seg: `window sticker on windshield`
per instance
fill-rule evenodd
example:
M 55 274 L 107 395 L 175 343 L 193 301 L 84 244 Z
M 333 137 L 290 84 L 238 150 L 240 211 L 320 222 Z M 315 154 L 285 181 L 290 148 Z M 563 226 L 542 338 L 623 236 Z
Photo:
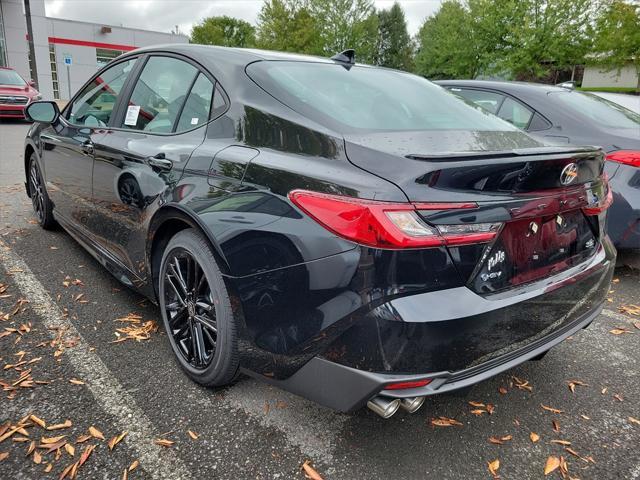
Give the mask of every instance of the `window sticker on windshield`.
M 128 106 L 124 123 L 125 125 L 134 126 L 137 124 L 137 120 L 139 115 L 140 107 L 140 106 L 135 105 L 131 105 L 129 106 Z
M 194 117 L 192 118 L 191 119 L 191 125 L 196 125 L 198 124 L 199 118 L 195 117 Z

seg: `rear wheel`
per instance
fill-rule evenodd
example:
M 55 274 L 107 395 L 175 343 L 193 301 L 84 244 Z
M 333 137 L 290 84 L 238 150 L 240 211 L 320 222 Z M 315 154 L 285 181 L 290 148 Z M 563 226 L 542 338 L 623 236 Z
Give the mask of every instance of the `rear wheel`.
M 47 230 L 53 229 L 56 223 L 53 217 L 52 204 L 47 194 L 43 179 L 36 158 L 35 154 L 32 154 L 29 163 L 29 190 L 35 215 L 40 226 Z
M 201 234 L 193 229 L 186 229 L 175 235 L 170 241 L 163 254 L 159 279 L 159 300 L 164 324 L 173 350 L 181 366 L 193 380 L 207 386 L 223 386 L 234 380 L 238 371 L 239 357 L 237 349 L 237 331 L 228 294 L 222 276 L 207 242 Z

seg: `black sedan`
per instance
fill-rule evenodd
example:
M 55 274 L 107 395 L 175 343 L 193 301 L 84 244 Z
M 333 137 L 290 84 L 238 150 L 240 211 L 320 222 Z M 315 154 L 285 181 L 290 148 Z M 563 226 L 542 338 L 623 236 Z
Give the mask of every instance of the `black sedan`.
M 25 143 L 26 188 L 41 227 L 61 225 L 123 283 L 158 302 L 171 346 L 180 365 L 192 379 L 207 386 L 223 386 L 244 373 L 345 412 L 365 406 L 388 418 L 401 406 L 413 413 L 429 395 L 466 387 L 529 359 L 540 358 L 548 349 L 586 326 L 599 314 L 612 277 L 615 251 L 603 229 L 610 197 L 603 171 L 604 153 L 591 147 L 547 147 L 504 121 L 470 106 L 422 78 L 404 73 L 354 64 L 352 51 L 327 59 L 258 51 L 182 45 L 142 49 L 123 55 L 101 70 L 77 93 L 61 113 L 52 102 L 33 103 L 27 112 L 34 121 Z
M 609 212 L 608 231 L 617 249 L 640 252 L 640 115 L 595 94 L 547 85 L 513 82 L 452 80 L 436 82 L 457 95 L 482 107 L 546 142 L 579 145 L 587 144 L 600 146 L 607 152 L 605 170 L 608 175 L 615 200 Z

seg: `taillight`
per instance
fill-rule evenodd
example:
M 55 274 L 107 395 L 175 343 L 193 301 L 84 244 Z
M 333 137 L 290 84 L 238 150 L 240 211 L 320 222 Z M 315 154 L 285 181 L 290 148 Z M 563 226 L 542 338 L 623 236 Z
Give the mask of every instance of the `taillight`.
M 621 150 L 613 152 L 606 154 L 606 160 L 608 160 L 623 164 L 629 165 L 635 167 L 640 168 L 640 151 L 626 150 Z
M 488 242 L 496 236 L 501 224 L 491 223 L 431 226 L 422 220 L 416 210 L 478 208 L 476 203 L 419 204 L 407 203 L 395 203 L 355 198 L 301 190 L 295 190 L 289 193 L 290 200 L 297 206 L 325 228 L 342 237 L 360 244 L 380 248 L 420 248 Z
M 396 390 L 416 388 L 422 387 L 427 385 L 431 383 L 432 379 L 423 379 L 425 380 L 412 381 L 395 383 L 387 385 L 383 388 L 386 390 Z

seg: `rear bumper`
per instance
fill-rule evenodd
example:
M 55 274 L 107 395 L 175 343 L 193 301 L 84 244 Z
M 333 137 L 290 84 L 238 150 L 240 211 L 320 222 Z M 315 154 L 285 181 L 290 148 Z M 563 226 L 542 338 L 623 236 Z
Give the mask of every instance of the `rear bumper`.
M 377 395 L 399 398 L 435 395 L 471 386 L 516 366 L 545 352 L 576 332 L 586 327 L 598 316 L 602 309 L 602 304 L 575 320 L 563 328 L 520 349 L 475 367 L 456 372 L 449 371 L 418 375 L 402 375 L 368 372 L 338 364 L 319 357 L 314 357 L 296 373 L 284 381 L 266 381 L 279 387 L 312 400 L 327 407 L 344 412 L 353 411 L 363 407 L 369 399 Z M 392 383 L 422 380 L 428 378 L 432 379 L 431 383 L 424 387 L 400 390 L 385 390 L 385 386 Z
M 592 322 L 600 312 L 613 274 L 615 251 L 606 238 L 604 243 L 590 260 L 558 274 L 511 291 L 489 296 L 479 296 L 464 286 L 396 298 L 382 304 L 359 317 L 322 352 L 314 356 L 287 378 L 270 378 L 247 371 L 251 375 L 339 411 L 351 411 L 362 407 L 372 396 L 410 397 L 431 395 L 467 387 L 511 368 L 543 353 Z M 386 391 L 385 386 L 392 383 L 427 379 L 433 379 L 428 386 L 412 389 Z

